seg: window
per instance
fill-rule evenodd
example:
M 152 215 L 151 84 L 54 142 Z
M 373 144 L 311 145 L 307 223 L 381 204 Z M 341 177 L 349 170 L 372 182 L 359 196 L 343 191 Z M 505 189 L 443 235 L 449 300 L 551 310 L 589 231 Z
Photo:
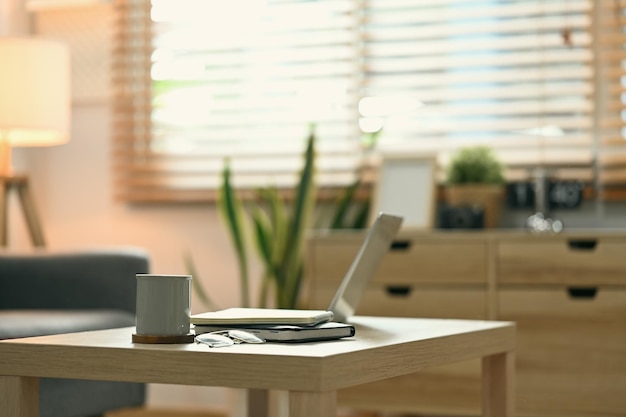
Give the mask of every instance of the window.
M 301 165 L 301 154 L 311 122 L 318 138 L 317 180 L 320 185 L 348 184 L 361 160 L 363 132 L 381 130 L 379 149 L 436 152 L 443 166 L 454 149 L 475 144 L 491 145 L 507 165 L 509 180 L 528 178 L 531 167 L 545 166 L 558 177 L 582 180 L 598 189 L 604 199 L 626 198 L 625 153 L 623 103 L 624 16 L 622 2 L 610 0 L 518 0 L 235 0 L 224 3 L 206 0 L 117 0 L 115 65 L 114 142 L 118 195 L 128 201 L 201 201 L 213 198 L 225 158 L 230 158 L 238 186 L 249 187 L 269 182 L 291 186 Z

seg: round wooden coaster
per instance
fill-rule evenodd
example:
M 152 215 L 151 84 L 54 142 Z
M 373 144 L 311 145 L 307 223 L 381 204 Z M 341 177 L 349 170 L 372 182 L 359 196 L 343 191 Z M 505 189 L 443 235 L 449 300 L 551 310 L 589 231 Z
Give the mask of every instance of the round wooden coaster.
M 189 333 L 185 335 L 158 336 L 148 335 L 144 335 L 132 334 L 132 343 L 158 344 L 172 344 L 193 343 L 196 334 Z

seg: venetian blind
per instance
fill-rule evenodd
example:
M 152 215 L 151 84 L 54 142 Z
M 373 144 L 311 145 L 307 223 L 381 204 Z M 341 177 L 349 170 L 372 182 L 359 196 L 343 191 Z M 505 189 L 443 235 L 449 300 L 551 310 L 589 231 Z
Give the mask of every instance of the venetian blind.
M 356 2 L 350 0 L 296 1 L 274 1 L 236 0 L 225 2 L 201 0 L 153 0 L 151 10 L 145 1 L 123 0 L 117 3 L 122 16 L 119 40 L 124 43 L 137 37 L 139 41 L 130 47 L 136 50 L 136 57 L 122 59 L 121 71 L 139 90 L 127 89 L 124 93 L 137 94 L 138 99 L 122 96 L 116 112 L 124 127 L 116 135 L 116 149 L 123 158 L 118 168 L 122 197 L 127 200 L 201 200 L 209 198 L 220 182 L 219 174 L 227 157 L 230 161 L 236 185 L 248 188 L 269 183 L 289 187 L 296 183 L 296 174 L 301 168 L 305 142 L 312 124 L 316 133 L 318 181 L 320 185 L 352 179 L 358 160 L 358 128 L 355 122 L 356 115 L 359 48 L 357 34 Z M 139 119 L 132 125 L 136 132 L 126 133 L 126 121 L 134 116 Z M 120 52 L 134 52 L 124 46 L 120 45 Z
M 417 111 L 388 115 L 385 136 L 392 136 L 399 148 L 436 151 L 444 163 L 452 151 L 469 144 L 484 144 L 493 147 L 509 168 L 508 179 L 528 179 L 530 167 L 542 166 L 548 168 L 554 176 L 592 181 L 593 175 L 593 62 L 591 28 L 592 1 L 511 1 L 369 0 L 365 9 L 365 29 L 366 95 L 375 97 L 392 95 L 410 97 L 419 101 Z
M 547 167 L 552 176 L 612 187 L 625 179 L 621 173 L 626 159 L 613 151 L 622 144 L 621 85 L 623 50 L 623 19 L 621 2 L 610 0 L 348 0 L 216 1 L 116 0 L 118 13 L 116 63 L 115 148 L 116 172 L 121 197 L 130 201 L 211 199 L 225 157 L 230 157 L 238 185 L 252 187 L 261 183 L 293 184 L 309 123 L 315 123 L 318 140 L 318 184 L 344 184 L 351 180 L 360 159 L 359 140 L 363 130 L 383 129 L 377 147 L 382 151 L 435 152 L 443 167 L 454 149 L 479 143 L 492 146 L 507 165 L 509 180 L 529 179 L 532 167 Z M 608 90 L 613 100 L 598 99 L 599 88 Z M 611 112 L 598 109 L 603 102 Z

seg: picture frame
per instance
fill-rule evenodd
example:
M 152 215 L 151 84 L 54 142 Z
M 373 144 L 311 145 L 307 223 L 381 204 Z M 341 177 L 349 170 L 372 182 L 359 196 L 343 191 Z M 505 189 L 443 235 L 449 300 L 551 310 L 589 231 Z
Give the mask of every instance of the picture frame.
M 435 155 L 429 154 L 382 154 L 378 167 L 373 192 L 372 207 L 370 219 L 372 221 L 379 212 L 384 212 L 404 217 L 403 227 L 412 228 L 431 229 L 435 227 L 437 186 L 436 175 L 437 160 Z

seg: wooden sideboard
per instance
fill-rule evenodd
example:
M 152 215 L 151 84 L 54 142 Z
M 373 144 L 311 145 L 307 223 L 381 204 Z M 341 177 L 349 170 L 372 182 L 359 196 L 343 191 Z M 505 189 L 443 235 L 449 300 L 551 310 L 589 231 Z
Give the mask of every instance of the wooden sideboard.
M 522 231 L 470 232 L 418 231 L 402 230 L 369 286 L 357 312 L 361 315 L 502 320 L 517 322 L 517 416 L 626 416 L 626 232 L 598 231 L 570 231 L 556 235 L 534 235 Z M 339 391 L 340 405 L 366 410 L 429 413 L 441 415 L 480 415 L 480 362 L 468 361 L 425 372 Z M 363 232 L 333 232 L 311 235 L 307 242 L 307 286 L 305 292 L 310 308 L 325 308 L 365 237 Z

